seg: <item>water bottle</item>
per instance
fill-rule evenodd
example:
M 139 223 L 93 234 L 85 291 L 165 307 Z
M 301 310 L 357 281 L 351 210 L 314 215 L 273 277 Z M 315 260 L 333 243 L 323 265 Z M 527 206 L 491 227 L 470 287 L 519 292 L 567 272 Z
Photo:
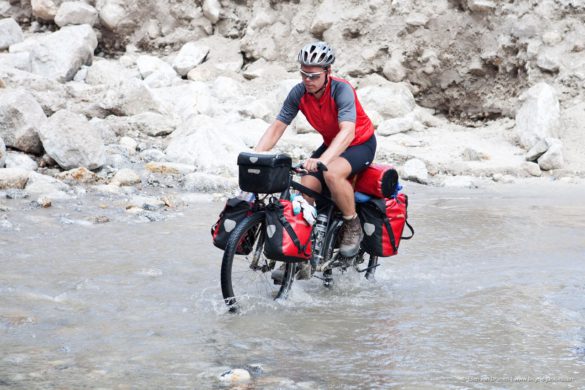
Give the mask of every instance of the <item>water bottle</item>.
M 314 271 L 323 258 L 323 254 L 321 252 L 323 241 L 327 230 L 328 218 L 327 214 L 320 213 L 322 214 L 318 214 L 316 222 L 314 226 L 315 244 L 313 252 L 313 256 L 311 258 L 311 265 Z

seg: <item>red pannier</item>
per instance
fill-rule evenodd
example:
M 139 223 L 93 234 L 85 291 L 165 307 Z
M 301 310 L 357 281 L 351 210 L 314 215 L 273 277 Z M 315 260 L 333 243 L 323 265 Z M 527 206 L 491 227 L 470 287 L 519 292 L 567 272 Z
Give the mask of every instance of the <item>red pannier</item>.
M 407 215 L 408 197 L 404 194 L 400 193 L 395 198 L 381 199 L 372 199 L 364 203 L 359 204 L 359 215 L 364 233 L 364 237 L 362 241 L 363 248 L 371 255 L 383 257 L 388 257 L 397 254 L 398 249 L 401 239 L 410 239 L 414 234 L 414 230 L 407 221 Z M 411 235 L 407 237 L 402 236 L 405 224 L 411 229 Z
M 355 186 L 354 190 L 377 198 L 389 198 L 395 195 L 395 193 L 399 178 L 398 173 L 395 168 L 389 165 L 379 164 L 372 164 L 357 175 L 355 182 Z
M 267 258 L 274 260 L 289 262 L 298 262 L 308 260 L 311 255 L 311 238 L 312 226 L 307 223 L 304 218 L 302 213 L 294 215 L 291 201 L 281 199 L 278 203 L 270 203 L 266 208 L 266 239 L 264 247 L 264 253 Z
M 239 223 L 243 221 L 246 217 L 252 214 L 252 204 L 245 200 L 235 197 L 227 200 L 226 204 L 217 221 L 211 228 L 211 233 L 214 245 L 220 249 L 225 250 L 228 241 L 231 234 Z M 238 247 L 235 253 L 247 255 L 251 252 L 253 242 L 253 231 L 248 232 L 252 237 L 246 237 Z

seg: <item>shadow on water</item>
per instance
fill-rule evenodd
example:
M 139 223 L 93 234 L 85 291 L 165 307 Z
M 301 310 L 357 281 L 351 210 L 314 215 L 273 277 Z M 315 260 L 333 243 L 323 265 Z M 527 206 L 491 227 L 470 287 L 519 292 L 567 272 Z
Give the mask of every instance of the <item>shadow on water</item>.
M 399 256 L 383 260 L 373 283 L 354 273 L 345 273 L 330 290 L 316 280 L 295 283 L 289 301 L 259 300 L 238 315 L 230 315 L 222 301 L 218 278 L 222 253 L 210 244 L 209 228 L 223 205 L 214 203 L 196 204 L 161 222 L 139 224 L 116 221 L 104 224 L 62 223 L 63 209 L 11 212 L 9 217 L 16 229 L 1 230 L 0 289 L 0 385 L 17 388 L 84 387 L 204 388 L 223 387 L 218 375 L 230 368 L 261 364 L 261 374 L 252 378 L 249 388 L 535 388 L 546 380 L 561 388 L 584 386 L 585 368 L 585 293 L 585 207 L 581 200 L 585 189 L 573 186 L 551 198 L 539 188 L 497 187 L 489 190 L 443 189 L 410 186 L 410 215 L 417 232 L 414 240 L 402 244 Z

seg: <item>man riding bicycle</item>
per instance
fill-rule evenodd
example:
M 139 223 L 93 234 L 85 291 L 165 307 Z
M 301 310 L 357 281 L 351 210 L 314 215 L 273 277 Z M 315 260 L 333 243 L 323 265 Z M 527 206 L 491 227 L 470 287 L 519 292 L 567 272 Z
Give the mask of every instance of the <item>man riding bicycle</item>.
M 293 87 L 289 93 L 275 121 L 268 127 L 255 148 L 259 152 L 272 150 L 300 109 L 308 121 L 323 136 L 323 144 L 302 164 L 310 173 L 301 179 L 301 184 L 320 194 L 326 186 L 330 191 L 332 198 L 343 215 L 344 223 L 340 248 L 341 256 L 352 257 L 358 253 L 363 234 L 356 210 L 353 188 L 347 178 L 367 168 L 373 161 L 376 149 L 376 141 L 373 124 L 362 108 L 354 89 L 346 80 L 331 76 L 331 66 L 335 60 L 335 52 L 326 42 L 316 42 L 305 45 L 300 51 L 298 57 L 302 82 Z M 318 170 L 319 161 L 327 167 L 326 173 Z M 312 204 L 313 199 L 307 198 Z

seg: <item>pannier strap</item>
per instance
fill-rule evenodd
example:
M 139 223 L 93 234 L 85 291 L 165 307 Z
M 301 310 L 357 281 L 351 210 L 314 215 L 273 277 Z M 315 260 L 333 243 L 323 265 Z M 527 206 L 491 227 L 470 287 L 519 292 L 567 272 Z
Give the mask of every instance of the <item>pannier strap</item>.
M 304 194 L 308 195 L 314 199 L 318 199 L 323 202 L 328 202 L 331 200 L 326 197 L 320 193 L 317 192 L 299 183 L 292 180 L 291 185 L 294 189 L 298 190 Z
M 388 218 L 385 215 L 384 217 L 384 224 L 388 232 L 393 251 L 395 253 L 397 252 L 397 248 L 396 246 L 395 239 L 391 225 Z
M 311 254 L 305 252 L 307 245 L 301 245 L 300 241 L 294 230 L 290 224 L 282 214 L 281 214 L 278 219 L 281 224 L 287 232 L 292 240 L 294 244 L 297 248 L 299 254 L 303 254 L 304 256 L 308 256 Z M 307 244 L 310 242 L 308 240 Z
M 402 236 L 401 239 L 408 240 L 412 238 L 413 238 L 415 232 L 414 231 L 413 227 L 409 224 L 407 220 L 405 220 L 405 221 L 406 226 L 410 229 L 411 233 L 410 236 L 404 237 L 406 236 Z

